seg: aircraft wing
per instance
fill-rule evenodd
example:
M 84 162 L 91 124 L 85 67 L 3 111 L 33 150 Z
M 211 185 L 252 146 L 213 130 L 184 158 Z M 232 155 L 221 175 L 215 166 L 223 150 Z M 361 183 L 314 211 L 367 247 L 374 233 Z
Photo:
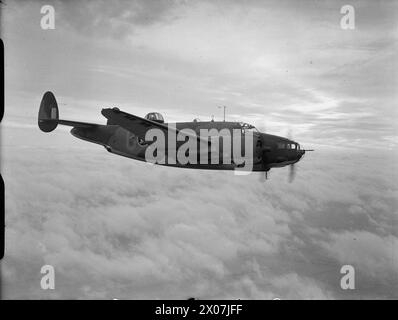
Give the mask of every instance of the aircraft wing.
M 125 129 L 133 133 L 144 140 L 145 139 L 145 135 L 148 130 L 156 128 L 162 130 L 167 135 L 168 130 L 174 130 L 176 134 L 180 133 L 187 136 L 191 136 L 197 139 L 199 143 L 207 143 L 209 146 L 211 142 L 198 136 L 183 132 L 177 129 L 162 123 L 160 123 L 139 117 L 119 110 L 116 108 L 108 108 L 101 111 L 102 115 L 113 123 L 119 125 Z

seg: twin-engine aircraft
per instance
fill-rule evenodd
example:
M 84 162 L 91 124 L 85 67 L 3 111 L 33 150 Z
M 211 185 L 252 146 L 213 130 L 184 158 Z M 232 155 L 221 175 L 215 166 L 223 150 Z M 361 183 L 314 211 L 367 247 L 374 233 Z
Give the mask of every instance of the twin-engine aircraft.
M 101 113 L 107 120 L 106 125 L 66 120 L 59 119 L 59 110 L 54 94 L 48 91 L 44 95 L 41 102 L 38 117 L 38 125 L 42 132 L 52 132 L 59 124 L 73 127 L 70 133 L 78 138 L 104 146 L 108 152 L 134 159 L 167 166 L 199 169 L 260 171 L 265 172 L 265 178 L 271 168 L 290 166 L 289 181 L 293 180 L 295 173 L 294 164 L 298 162 L 308 150 L 302 149 L 298 143 L 286 138 L 259 132 L 254 126 L 244 123 L 221 121 L 200 121 L 196 118 L 193 122 L 165 123 L 161 114 L 154 112 L 149 113 L 143 118 L 122 111 L 117 108 L 108 108 L 102 109 Z

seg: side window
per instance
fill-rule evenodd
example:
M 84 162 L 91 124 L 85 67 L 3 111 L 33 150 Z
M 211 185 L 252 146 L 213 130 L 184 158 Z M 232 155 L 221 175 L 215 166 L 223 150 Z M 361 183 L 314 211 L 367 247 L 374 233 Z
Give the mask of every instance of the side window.
M 283 143 L 278 143 L 277 145 L 278 149 L 285 149 L 285 144 Z

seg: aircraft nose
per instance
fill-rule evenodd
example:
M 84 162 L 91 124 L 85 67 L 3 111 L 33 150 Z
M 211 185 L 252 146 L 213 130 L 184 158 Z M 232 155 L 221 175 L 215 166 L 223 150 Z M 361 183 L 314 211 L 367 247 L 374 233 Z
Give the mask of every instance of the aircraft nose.
M 297 155 L 297 161 L 299 161 L 303 156 L 305 154 L 305 150 L 298 150 Z

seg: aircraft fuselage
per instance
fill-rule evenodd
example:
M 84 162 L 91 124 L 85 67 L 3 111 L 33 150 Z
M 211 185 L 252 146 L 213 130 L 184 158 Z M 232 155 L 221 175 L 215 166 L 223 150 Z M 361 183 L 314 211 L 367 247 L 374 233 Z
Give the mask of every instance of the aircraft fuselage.
M 93 128 L 85 128 L 75 127 L 70 131 L 74 136 L 83 140 L 103 145 L 109 152 L 141 161 L 146 161 L 145 153 L 149 144 L 139 138 L 131 132 L 118 125 L 109 124 L 107 125 L 99 125 Z M 292 164 L 300 160 L 305 151 L 299 149 L 299 145 L 293 141 L 282 137 L 254 131 L 253 134 L 253 141 L 251 158 L 253 162 L 252 171 L 267 171 L 274 167 L 281 167 Z M 194 130 L 199 137 L 201 130 L 217 130 L 220 138 L 227 133 L 225 130 L 230 131 L 231 141 L 231 148 L 223 144 L 223 138 L 221 138 L 218 147 L 218 155 L 219 159 L 218 163 L 211 163 L 211 155 L 207 164 L 199 163 L 191 163 L 183 164 L 179 163 L 177 158 L 174 164 L 166 161 L 163 165 L 178 167 L 201 169 L 232 170 L 236 169 L 236 164 L 232 163 L 223 163 L 223 153 L 233 153 L 233 143 L 236 139 L 240 139 L 240 145 L 242 154 L 246 153 L 245 137 L 245 133 L 240 124 L 236 122 L 222 122 L 210 121 L 208 122 L 184 122 L 176 123 L 175 126 L 178 130 L 189 129 Z M 265 152 L 267 161 L 265 167 L 261 160 L 262 152 Z M 176 141 L 176 150 L 183 145 L 185 141 Z M 240 131 L 241 135 L 234 137 L 234 130 Z M 296 146 L 293 148 L 286 148 L 286 144 Z M 166 144 L 166 156 L 168 159 L 168 149 Z M 169 137 L 165 136 L 167 142 Z

